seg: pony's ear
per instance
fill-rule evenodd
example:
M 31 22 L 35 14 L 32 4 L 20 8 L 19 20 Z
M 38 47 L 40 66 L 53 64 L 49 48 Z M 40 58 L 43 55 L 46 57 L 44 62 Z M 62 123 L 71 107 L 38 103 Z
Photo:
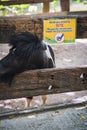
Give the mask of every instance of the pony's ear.
M 42 42 L 41 41 L 39 37 L 38 37 L 36 33 L 34 33 L 35 38 L 35 42 L 38 43 Z

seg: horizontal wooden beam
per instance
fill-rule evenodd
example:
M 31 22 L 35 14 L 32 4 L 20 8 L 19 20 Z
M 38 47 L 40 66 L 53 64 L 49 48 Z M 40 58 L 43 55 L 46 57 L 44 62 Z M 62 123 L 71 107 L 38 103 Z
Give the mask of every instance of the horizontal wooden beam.
M 46 19 L 64 18 L 76 18 L 77 22 L 76 34 L 76 38 L 87 38 L 87 13 L 83 13 L 85 14 L 83 16 L 81 12 L 81 14 L 79 13 L 69 12 L 71 13 L 64 12 L 60 12 L 62 13 L 46 13 L 34 15 L 25 16 L 15 17 L 1 17 L 0 20 L 0 43 L 10 42 L 9 41 L 9 37 L 13 34 L 17 32 L 22 32 L 26 31 L 34 33 L 36 33 L 42 40 L 43 36 L 43 20 Z
M 0 1 L 0 5 L 6 6 L 11 5 L 22 4 L 26 4 L 39 3 L 51 2 L 53 0 L 11 0 L 7 1 Z
M 57 93 L 61 93 L 74 91 L 87 90 L 87 66 L 83 67 L 71 68 L 66 68 L 58 69 L 60 68 L 50 69 L 46 69 L 38 70 L 28 71 L 21 74 L 15 77 L 13 81 L 11 86 L 8 86 L 8 85 L 4 83 L 0 83 L 0 99 L 8 99 L 15 98 L 28 97 L 41 95 Z

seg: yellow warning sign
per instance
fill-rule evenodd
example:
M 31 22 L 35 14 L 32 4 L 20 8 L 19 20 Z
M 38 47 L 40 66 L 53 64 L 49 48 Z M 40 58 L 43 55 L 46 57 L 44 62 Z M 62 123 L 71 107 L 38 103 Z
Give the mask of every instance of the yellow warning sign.
M 51 44 L 53 44 L 58 43 L 56 44 L 61 43 L 73 43 L 75 42 L 76 32 L 76 19 L 51 19 L 49 20 L 44 20 L 43 27 L 44 25 L 43 29 L 44 27 L 43 32 L 43 39 L 46 43 L 47 42 Z

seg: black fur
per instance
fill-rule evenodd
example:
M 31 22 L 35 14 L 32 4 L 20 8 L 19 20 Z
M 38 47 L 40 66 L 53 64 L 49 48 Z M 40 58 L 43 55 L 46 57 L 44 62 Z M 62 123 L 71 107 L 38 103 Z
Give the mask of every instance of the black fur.
M 0 81 L 3 82 L 8 82 L 9 84 L 11 83 L 14 76 L 19 73 L 23 72 L 27 70 L 39 69 L 46 68 L 53 68 L 55 65 L 55 60 L 54 53 L 52 49 L 49 45 L 47 45 L 43 42 L 35 35 L 31 34 L 33 33 L 25 32 L 21 32 L 23 33 L 15 34 L 15 35 L 11 37 L 10 43 L 11 49 L 9 51 L 8 55 L 4 57 L 4 58 L 0 60 Z M 49 49 L 52 57 L 52 59 L 48 57 L 46 51 L 48 46 Z

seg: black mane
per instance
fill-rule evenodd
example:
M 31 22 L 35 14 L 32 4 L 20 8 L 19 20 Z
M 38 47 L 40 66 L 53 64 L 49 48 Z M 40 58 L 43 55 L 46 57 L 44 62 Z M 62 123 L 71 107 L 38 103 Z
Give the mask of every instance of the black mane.
M 27 49 L 28 49 L 32 51 L 32 50 L 37 48 L 37 49 L 41 48 L 39 49 L 46 50 L 47 49 L 45 44 L 38 38 L 36 34 L 33 34 L 29 32 L 24 32 L 16 34 L 12 36 L 11 36 L 9 45 L 11 46 L 10 52 L 11 51 L 13 51 L 13 49 L 16 49 L 16 47 L 20 54 L 21 49 L 22 50 L 26 50 L 28 53 L 29 51 L 28 52 Z
M 40 45 L 41 41 L 37 36 L 36 34 L 33 34 L 29 32 L 21 32 L 23 33 L 18 33 L 11 36 L 9 43 L 9 45 L 14 46 L 16 46 L 21 43 L 25 44 L 23 43 L 29 43 L 27 44 L 32 43 L 37 43 L 35 44 L 39 43 Z
M 47 68 L 51 68 L 55 67 L 55 60 L 54 53 L 51 47 L 52 46 L 47 45 L 43 42 L 35 35 L 29 32 L 21 32 L 23 33 L 19 33 L 12 36 L 10 40 L 11 49 L 10 49 L 8 54 L 4 58 L 0 60 L 0 81 L 3 81 L 11 83 L 12 80 L 14 76 L 18 74 L 27 70 L 40 69 Z M 49 54 L 48 56 L 47 50 L 49 50 Z

